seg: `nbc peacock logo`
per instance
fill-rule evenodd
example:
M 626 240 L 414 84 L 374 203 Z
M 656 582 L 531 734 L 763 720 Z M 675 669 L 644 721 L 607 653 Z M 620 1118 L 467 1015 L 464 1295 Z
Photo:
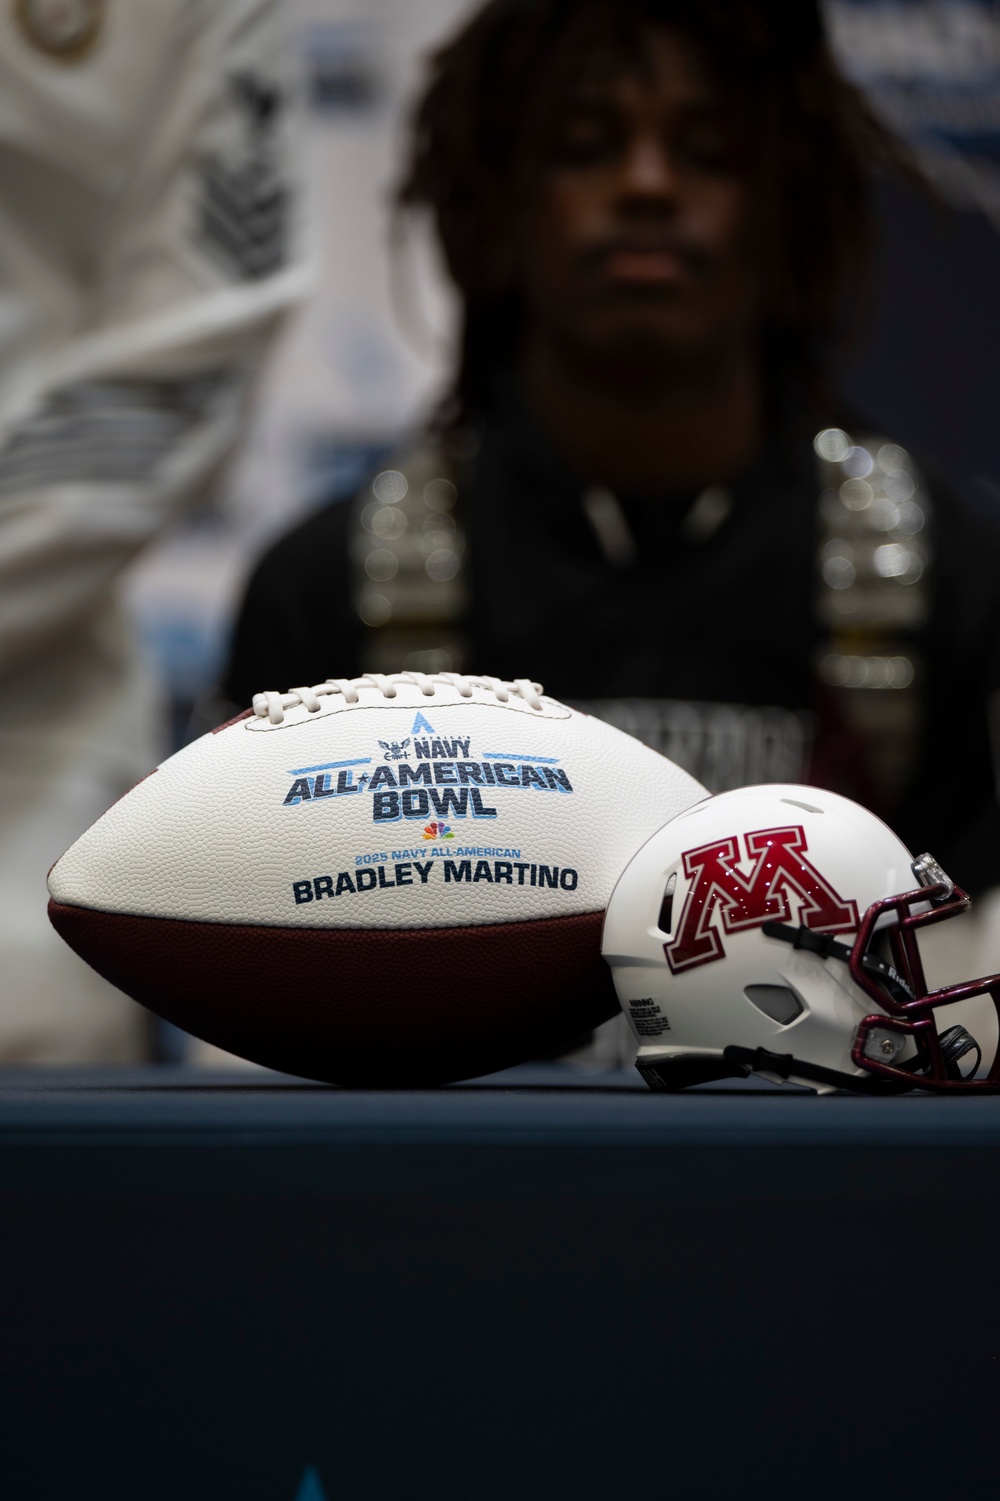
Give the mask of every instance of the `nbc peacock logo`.
M 454 836 L 449 825 L 438 821 L 433 821 L 424 828 L 423 835 L 424 841 L 436 841 L 446 839 L 452 839 Z

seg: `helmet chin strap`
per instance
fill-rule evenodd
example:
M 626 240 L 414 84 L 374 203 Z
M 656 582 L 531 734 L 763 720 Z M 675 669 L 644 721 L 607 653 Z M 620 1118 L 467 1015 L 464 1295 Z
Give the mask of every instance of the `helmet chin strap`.
M 845 1073 L 802 1061 L 789 1054 L 775 1054 L 763 1048 L 752 1049 L 731 1045 L 723 1049 L 723 1058 L 728 1063 L 736 1064 L 744 1073 L 761 1073 L 775 1075 L 786 1080 L 794 1078 L 867 1094 L 892 1094 L 920 1088 L 923 1079 L 916 1069 L 919 1059 L 897 1064 L 898 1068 L 913 1072 L 912 1083 L 877 1078 L 873 1075 L 862 1076 Z M 960 1059 L 973 1051 L 977 1054 L 975 1067 L 964 1077 L 973 1078 L 981 1061 L 981 1050 L 973 1037 L 963 1027 L 956 1025 L 941 1034 L 939 1040 L 950 1074 L 957 1079 L 964 1078 L 958 1067 Z
M 638 1071 L 652 1090 L 679 1090 L 724 1079 L 747 1078 L 751 1073 L 850 1091 L 855 1094 L 900 1094 L 921 1088 L 922 1082 L 920 1052 L 905 1063 L 897 1063 L 895 1069 L 912 1075 L 910 1079 L 886 1079 L 871 1073 L 846 1073 L 798 1058 L 788 1052 L 771 1052 L 766 1048 L 741 1048 L 732 1042 L 720 1057 L 697 1054 L 637 1061 Z M 831 936 L 788 923 L 762 923 L 760 932 L 823 959 L 837 959 L 848 965 L 854 949 Z M 983 1056 L 978 1043 L 964 1027 L 950 1027 L 937 1038 L 950 1077 L 956 1081 L 974 1078 Z M 870 952 L 862 956 L 862 968 L 875 979 L 899 1007 L 916 1001 L 912 989 L 892 965 Z M 976 1065 L 963 1076 L 958 1063 L 972 1051 L 976 1056 Z
M 791 1055 L 778 1055 L 761 1048 L 754 1050 L 732 1046 L 724 1050 L 724 1059 L 750 1068 L 754 1072 L 770 1072 L 787 1079 L 792 1076 L 865 1093 L 892 1093 L 920 1087 L 920 1057 L 896 1064 L 897 1069 L 913 1073 L 913 1083 L 848 1074 L 798 1060 Z M 804 927 L 770 922 L 762 925 L 763 935 L 789 943 L 795 948 L 849 963 L 853 949 L 828 935 L 814 932 Z M 973 1077 L 981 1062 L 981 1049 L 973 1036 L 962 1026 L 956 1024 L 940 1035 L 938 1040 L 949 1075 L 961 1081 L 960 1060 L 973 1050 L 976 1054 L 976 1064 L 967 1077 Z M 861 959 L 862 967 L 878 981 L 897 1004 L 904 1005 L 916 1000 L 912 989 L 894 967 L 869 951 Z
M 865 1094 L 897 1094 L 919 1086 L 919 1076 L 915 1076 L 912 1084 L 881 1079 L 873 1075 L 854 1075 L 796 1059 L 792 1054 L 778 1054 L 761 1047 L 754 1049 L 731 1045 L 723 1049 L 723 1058 L 727 1063 L 736 1064 L 746 1077 L 751 1073 L 775 1075 L 784 1080 L 795 1079 Z
M 754 1049 L 731 1045 L 723 1050 L 721 1064 L 717 1056 L 711 1059 L 692 1055 L 655 1060 L 651 1059 L 637 1060 L 636 1067 L 647 1085 L 654 1090 L 674 1091 L 727 1078 L 745 1078 L 753 1074 L 763 1074 L 783 1080 L 799 1080 L 865 1094 L 897 1094 L 919 1085 L 919 1078 L 914 1079 L 913 1084 L 881 1079 L 871 1074 L 862 1076 L 844 1073 L 800 1060 L 789 1054 L 776 1054 L 764 1048 Z
M 729 1045 L 723 1049 L 721 1060 L 695 1054 L 637 1061 L 637 1068 L 648 1086 L 657 1090 L 676 1090 L 729 1077 L 746 1077 L 753 1074 L 820 1085 L 867 1095 L 893 1095 L 920 1088 L 924 1080 L 919 1070 L 922 1065 L 919 1051 L 915 1058 L 896 1065 L 897 1070 L 911 1074 L 911 1079 L 888 1079 L 871 1073 L 857 1074 L 840 1071 L 766 1049 Z M 789 943 L 792 947 L 849 964 L 853 950 L 830 935 L 787 924 L 769 922 L 762 925 L 763 935 Z M 939 1036 L 938 1041 L 950 1077 L 957 1081 L 974 1077 L 981 1060 L 981 1051 L 975 1039 L 962 1026 L 954 1025 Z M 916 1000 L 912 989 L 894 967 L 874 954 L 866 953 L 860 962 L 899 1006 Z M 963 1077 L 959 1061 L 973 1051 L 977 1054 L 975 1067 Z
M 831 935 L 815 932 L 804 927 L 771 922 L 762 924 L 761 931 L 765 936 L 782 940 L 796 949 L 812 952 L 823 958 L 834 958 L 849 964 L 853 948 L 835 940 Z M 862 967 L 879 981 L 898 1004 L 908 1004 L 916 999 L 912 989 L 894 967 L 871 952 L 862 957 Z

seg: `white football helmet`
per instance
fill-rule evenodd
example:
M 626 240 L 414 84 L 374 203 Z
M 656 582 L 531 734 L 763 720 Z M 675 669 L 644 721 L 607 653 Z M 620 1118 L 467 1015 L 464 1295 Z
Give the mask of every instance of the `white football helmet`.
M 704 800 L 665 824 L 633 857 L 611 895 L 601 949 L 613 972 L 619 999 L 639 1045 L 637 1067 L 651 1087 L 667 1089 L 752 1073 L 817 1089 L 975 1091 L 1000 1089 L 1000 1046 L 984 1075 L 981 1046 L 961 1024 L 938 1029 L 937 1008 L 987 995 L 1000 1018 L 1000 975 L 928 992 L 915 932 L 968 909 L 970 901 L 928 854 L 914 859 L 890 828 L 865 809 L 840 795 L 806 786 L 770 785 L 738 789 Z

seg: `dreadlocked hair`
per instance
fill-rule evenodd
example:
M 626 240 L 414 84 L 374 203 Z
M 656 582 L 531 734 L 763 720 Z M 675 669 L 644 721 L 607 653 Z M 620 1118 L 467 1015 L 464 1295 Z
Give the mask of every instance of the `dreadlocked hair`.
M 869 281 L 875 243 L 870 181 L 873 169 L 886 168 L 920 176 L 906 149 L 880 124 L 858 90 L 842 76 L 829 50 L 815 0 L 783 6 L 779 0 L 490 0 L 457 35 L 431 58 L 429 79 L 415 109 L 409 156 L 397 196 L 399 206 L 429 209 L 450 271 L 463 300 L 463 321 L 456 382 L 441 414 L 446 423 L 461 423 L 487 405 L 496 367 L 514 357 L 519 332 L 520 304 L 510 279 L 507 228 L 522 190 L 545 156 L 546 136 L 582 69 L 600 51 L 617 56 L 624 66 L 642 66 L 650 26 L 668 26 L 690 42 L 720 81 L 748 147 L 757 203 L 765 205 L 757 247 L 765 305 L 764 356 L 772 375 L 798 377 L 816 391 L 831 354 L 853 332 Z

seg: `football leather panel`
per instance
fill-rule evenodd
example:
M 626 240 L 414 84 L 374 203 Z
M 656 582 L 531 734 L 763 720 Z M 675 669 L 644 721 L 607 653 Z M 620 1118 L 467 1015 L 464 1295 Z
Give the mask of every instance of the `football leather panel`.
M 104 978 L 159 1015 L 206 1041 L 266 1066 L 343 1086 L 430 1086 L 473 1077 L 558 1051 L 619 1011 L 611 974 L 600 953 L 603 912 L 507 924 L 427 929 L 301 929 L 209 923 L 108 913 L 51 901 L 48 912 L 59 934 Z
M 618 878 L 632 856 L 663 824 L 708 794 L 681 769 L 632 737 L 545 698 L 538 712 L 514 692 L 501 703 L 492 689 L 475 688 L 467 701 L 453 684 L 435 679 L 430 697 L 415 683 L 396 681 L 391 699 L 375 683 L 357 688 L 358 703 L 331 691 L 314 716 L 303 704 L 282 709 L 279 723 L 251 713 L 188 744 L 82 834 L 53 867 L 48 890 L 56 902 L 114 913 L 225 925 L 378 931 L 524 923 L 605 910 Z M 415 730 L 430 713 L 433 732 Z

